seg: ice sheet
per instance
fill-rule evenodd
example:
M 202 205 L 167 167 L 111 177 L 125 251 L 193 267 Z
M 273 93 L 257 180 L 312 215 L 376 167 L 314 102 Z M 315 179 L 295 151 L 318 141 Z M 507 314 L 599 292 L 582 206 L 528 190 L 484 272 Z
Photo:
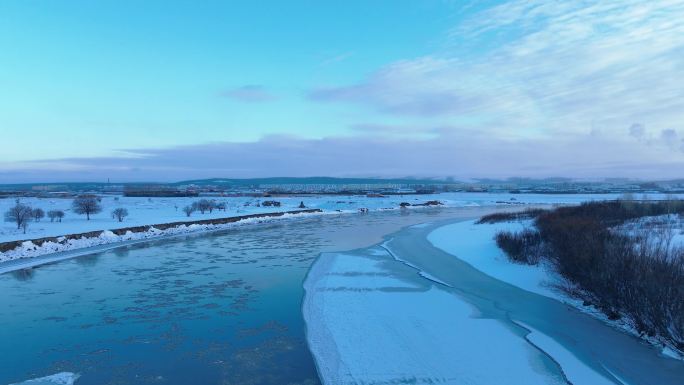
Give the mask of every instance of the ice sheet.
M 322 381 L 326 384 L 433 383 L 482 385 L 501 384 L 514 385 L 565 384 L 561 374 L 550 369 L 546 357 L 517 334 L 497 320 L 478 318 L 471 307 L 453 294 L 427 282 L 408 268 L 386 256 L 384 260 L 374 255 L 323 254 L 312 268 L 305 282 L 306 294 L 303 309 L 310 348 L 316 360 Z M 376 274 L 382 271 L 391 275 L 365 275 L 363 280 L 357 279 L 360 274 Z

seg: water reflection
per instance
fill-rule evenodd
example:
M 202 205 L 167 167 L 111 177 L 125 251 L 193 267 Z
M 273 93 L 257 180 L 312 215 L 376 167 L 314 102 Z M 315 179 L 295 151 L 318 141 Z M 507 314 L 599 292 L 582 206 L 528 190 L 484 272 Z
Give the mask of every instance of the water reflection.
M 121 258 L 126 257 L 129 255 L 129 247 L 120 247 L 113 249 L 113 251 L 112 251 L 116 256 Z
M 23 269 L 12 271 L 10 274 L 16 279 L 20 281 L 26 281 L 32 279 L 34 275 L 34 269 L 32 268 L 25 268 L 27 269 Z
M 99 253 L 95 253 L 97 254 L 91 254 L 80 256 L 75 258 L 76 263 L 77 263 L 83 266 L 92 267 L 96 265 L 99 259 L 101 254 Z

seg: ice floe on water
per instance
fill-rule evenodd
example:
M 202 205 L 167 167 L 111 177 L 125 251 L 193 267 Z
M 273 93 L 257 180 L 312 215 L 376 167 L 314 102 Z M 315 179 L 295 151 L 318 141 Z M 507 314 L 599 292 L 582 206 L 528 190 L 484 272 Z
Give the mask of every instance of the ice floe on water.
M 73 385 L 77 381 L 80 376 L 80 374 L 69 372 L 61 372 L 56 374 L 44 377 L 37 378 L 28 380 L 20 383 L 10 384 L 11 385 Z
M 316 360 L 321 380 L 326 384 L 428 383 L 533 385 L 538 384 L 566 384 L 565 379 L 555 363 L 523 338 L 527 331 L 517 326 L 513 328 L 497 320 L 482 318 L 475 309 L 454 294 L 416 274 L 415 270 L 395 260 L 389 254 L 379 255 L 376 247 L 368 252 L 323 254 L 312 267 L 304 284 L 306 292 L 303 308 L 309 346 Z

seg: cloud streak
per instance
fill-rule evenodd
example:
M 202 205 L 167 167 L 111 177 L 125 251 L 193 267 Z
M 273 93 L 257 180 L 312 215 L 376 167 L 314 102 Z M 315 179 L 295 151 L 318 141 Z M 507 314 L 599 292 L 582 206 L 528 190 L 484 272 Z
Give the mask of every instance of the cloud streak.
M 378 70 L 356 84 L 315 88 L 307 96 L 314 101 L 358 104 L 386 114 L 427 118 L 441 117 L 453 124 L 505 135 L 523 137 L 585 131 L 593 127 L 619 133 L 636 121 L 653 130 L 653 135 L 684 119 L 684 31 L 684 2 L 665 0 L 646 2 L 633 0 L 593 2 L 542 2 L 521 0 L 509 2 L 474 14 L 451 32 L 453 43 L 445 51 L 413 59 L 398 61 Z M 498 40 L 501 35 L 511 36 L 503 41 Z M 470 53 L 479 46 L 479 55 Z M 468 47 L 468 54 L 464 56 L 463 46 Z
M 330 119 L 348 130 L 330 129 L 336 135 L 322 138 L 310 129 L 300 130 L 319 139 L 310 139 L 287 136 L 269 136 L 251 143 L 221 142 L 155 149 L 130 149 L 122 157 L 67 158 L 8 164 L 0 162 L 0 182 L 39 180 L 100 180 L 107 177 L 122 180 L 172 180 L 207 177 L 304 176 L 316 175 L 347 176 L 453 176 L 458 178 L 523 176 L 616 177 L 667 178 L 680 177 L 684 158 L 684 70 L 684 3 L 680 0 L 535 1 L 514 0 L 483 9 L 469 8 L 449 32 L 449 41 L 439 52 L 387 63 L 354 82 L 316 87 L 305 92 L 306 103 L 291 109 L 294 123 L 282 124 L 274 118 L 263 132 L 295 132 L 300 127 L 330 124 L 324 105 L 329 103 L 353 106 Z M 267 103 L 278 97 L 261 85 L 245 85 L 220 92 L 220 96 L 239 103 Z M 350 54 L 344 53 L 318 63 L 319 67 L 341 67 Z M 264 114 L 268 106 L 262 104 L 256 113 Z M 238 130 L 241 124 L 229 122 L 230 129 Z

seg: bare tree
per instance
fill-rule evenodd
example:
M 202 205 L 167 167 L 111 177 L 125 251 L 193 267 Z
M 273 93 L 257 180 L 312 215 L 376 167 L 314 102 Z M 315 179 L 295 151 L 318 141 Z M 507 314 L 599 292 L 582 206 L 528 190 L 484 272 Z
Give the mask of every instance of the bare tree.
M 50 218 L 51 222 L 54 222 L 56 218 L 60 223 L 65 214 L 64 213 L 62 210 L 50 210 L 52 211 L 48 211 L 47 216 Z
M 122 222 L 124 218 L 128 216 L 128 210 L 124 208 L 118 208 L 112 211 L 112 217 L 118 220 L 118 222 Z
M 14 223 L 17 225 L 17 229 L 23 228 L 25 233 L 28 223 L 33 217 L 33 211 L 30 206 L 25 205 L 21 203 L 17 199 L 15 206 L 11 207 L 5 214 L 5 221 Z
M 38 222 L 43 218 L 45 217 L 45 213 L 42 209 L 38 208 L 32 210 L 32 216 L 35 221 Z
M 212 211 L 214 207 L 214 203 L 211 201 L 206 199 L 202 199 L 193 203 L 193 208 L 200 211 L 203 215 L 206 211 Z
M 182 210 L 186 215 L 188 217 L 192 216 L 191 215 L 195 210 L 194 204 L 189 206 L 185 206 Z
M 670 213 L 674 212 L 679 204 L 681 204 L 681 199 L 680 201 L 676 194 L 668 193 L 665 197 L 665 201 L 667 205 L 668 209 L 668 213 Z
M 85 214 L 88 220 L 90 219 L 90 215 L 98 213 L 102 211 L 99 198 L 93 195 L 81 195 L 74 199 L 72 206 L 74 212 L 81 215 Z

